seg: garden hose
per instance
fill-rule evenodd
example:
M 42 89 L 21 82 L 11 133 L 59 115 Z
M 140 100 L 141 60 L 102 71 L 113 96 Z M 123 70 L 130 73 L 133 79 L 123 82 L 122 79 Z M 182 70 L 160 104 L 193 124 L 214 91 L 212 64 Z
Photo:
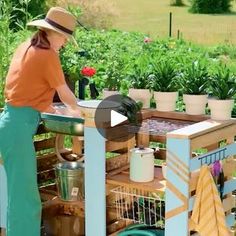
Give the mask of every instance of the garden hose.
M 140 236 L 138 235 L 143 236 L 161 236 L 160 234 L 156 234 L 154 231 L 140 230 L 133 230 L 129 231 L 125 231 L 118 233 L 118 236 Z

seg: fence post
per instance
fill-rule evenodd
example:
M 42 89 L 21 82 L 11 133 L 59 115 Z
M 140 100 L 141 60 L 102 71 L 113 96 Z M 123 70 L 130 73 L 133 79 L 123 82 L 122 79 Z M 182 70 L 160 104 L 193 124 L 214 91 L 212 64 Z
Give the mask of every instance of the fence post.
M 172 37 L 172 12 L 170 12 L 169 17 L 169 37 Z
M 179 41 L 180 37 L 180 30 L 178 28 L 177 33 L 177 38 Z

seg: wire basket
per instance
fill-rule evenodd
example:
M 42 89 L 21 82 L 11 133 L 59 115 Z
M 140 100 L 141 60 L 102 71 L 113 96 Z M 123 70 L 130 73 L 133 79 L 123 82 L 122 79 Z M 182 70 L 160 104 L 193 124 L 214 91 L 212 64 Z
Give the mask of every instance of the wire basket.
M 151 226 L 164 227 L 165 215 L 165 201 L 159 197 L 156 193 L 149 192 L 134 188 L 131 188 L 123 186 L 120 186 L 110 191 L 115 194 L 115 203 L 117 215 L 118 219 L 127 219 L 131 220 L 135 223 L 145 224 Z

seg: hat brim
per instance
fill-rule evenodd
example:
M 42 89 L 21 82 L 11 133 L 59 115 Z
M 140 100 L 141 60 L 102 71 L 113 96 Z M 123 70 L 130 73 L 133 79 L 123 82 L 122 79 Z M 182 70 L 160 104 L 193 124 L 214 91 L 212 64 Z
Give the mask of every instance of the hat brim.
M 74 44 L 78 47 L 78 45 L 75 39 L 72 35 L 68 34 L 65 32 L 61 30 L 56 28 L 57 27 L 54 27 L 44 20 L 42 18 L 41 20 L 37 20 L 27 23 L 27 26 L 34 26 L 36 27 L 49 29 L 59 33 L 62 34 L 69 39 L 71 39 Z

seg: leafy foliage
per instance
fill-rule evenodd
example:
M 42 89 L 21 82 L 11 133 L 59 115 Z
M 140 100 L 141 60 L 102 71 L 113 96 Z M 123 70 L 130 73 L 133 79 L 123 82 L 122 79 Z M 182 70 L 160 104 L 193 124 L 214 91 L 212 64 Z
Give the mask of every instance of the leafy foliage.
M 135 60 L 131 71 L 128 77 L 129 80 L 131 84 L 131 87 L 137 89 L 149 89 L 150 87 L 150 82 L 148 77 L 150 73 L 150 68 L 149 61 L 146 55 L 141 55 Z
M 233 0 L 191 0 L 191 6 L 190 11 L 194 13 L 203 13 L 208 14 L 217 13 L 230 12 L 231 5 L 231 1 Z
M 33 18 L 44 15 L 47 10 L 46 4 L 46 0 L 20 0 L 22 1 L 17 0 L 13 0 L 11 1 L 12 7 L 11 17 L 10 28 L 15 31 L 16 31 L 20 29 L 25 29 L 26 27 L 26 23 L 30 21 Z
M 151 81 L 151 88 L 155 91 L 168 92 L 172 92 L 178 90 L 177 85 L 177 73 L 176 69 L 173 65 L 173 61 L 169 60 L 163 60 L 159 62 L 156 61 L 152 61 L 152 72 L 149 76 L 149 77 Z
M 180 74 L 178 82 L 180 85 L 184 94 L 190 94 L 197 95 L 206 94 L 207 92 L 208 85 L 209 81 L 209 75 L 206 66 L 202 65 L 197 61 L 194 62 L 188 66 L 186 66 L 181 74 Z
M 231 99 L 236 93 L 236 76 L 230 72 L 230 70 L 224 67 L 219 67 L 217 72 L 214 74 L 212 76 L 210 80 L 210 87 L 211 95 L 218 98 L 219 99 L 223 100 L 227 99 Z
M 0 106 L 1 108 L 4 104 L 4 98 L 3 91 L 5 84 L 5 79 L 9 65 L 12 54 L 18 44 L 29 35 L 29 32 L 23 30 L 18 33 L 13 32 L 10 28 L 10 24 L 12 21 L 12 13 L 13 7 L 10 0 L 6 0 L 1 3 L 0 12 L 0 43 L 0 95 Z

